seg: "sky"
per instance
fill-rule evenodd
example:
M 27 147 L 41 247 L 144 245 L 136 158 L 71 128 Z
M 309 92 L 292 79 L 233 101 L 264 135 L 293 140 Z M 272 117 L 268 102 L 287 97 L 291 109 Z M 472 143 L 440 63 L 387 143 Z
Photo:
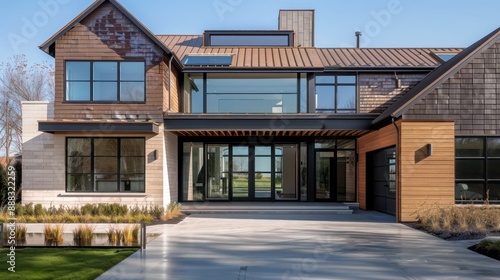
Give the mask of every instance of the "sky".
M 315 39 L 317 47 L 353 47 L 355 43 L 354 31 L 363 31 L 361 47 L 467 47 L 500 26 L 500 0 L 311 0 L 139 0 L 120 0 L 118 1 L 155 34 L 202 34 L 204 30 L 277 30 L 279 9 L 315 9 L 316 27 Z M 30 63 L 54 64 L 53 58 L 41 51 L 38 47 L 86 8 L 94 2 L 93 0 L 0 0 L 0 63 L 15 55 L 25 54 Z

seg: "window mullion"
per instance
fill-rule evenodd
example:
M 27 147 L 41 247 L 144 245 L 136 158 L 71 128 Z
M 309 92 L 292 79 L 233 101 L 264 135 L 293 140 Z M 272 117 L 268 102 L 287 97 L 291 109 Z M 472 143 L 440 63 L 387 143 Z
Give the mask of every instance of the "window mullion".
M 96 192 L 95 183 L 95 176 L 94 172 L 95 170 L 94 165 L 95 167 L 94 160 L 95 162 L 94 147 L 94 138 L 90 138 L 91 145 L 90 146 L 91 151 L 90 155 L 91 159 L 90 161 L 91 167 L 90 173 L 91 171 L 91 176 L 92 192 Z
M 121 69 L 121 62 L 118 62 L 117 65 L 117 97 L 117 101 L 120 102 L 121 100 L 121 79 L 120 75 Z

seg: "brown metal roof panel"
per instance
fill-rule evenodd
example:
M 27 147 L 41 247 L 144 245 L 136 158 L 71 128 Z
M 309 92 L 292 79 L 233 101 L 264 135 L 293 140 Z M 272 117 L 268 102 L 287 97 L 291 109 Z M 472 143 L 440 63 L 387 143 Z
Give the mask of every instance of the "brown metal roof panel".
M 280 67 L 290 67 L 291 64 L 290 63 L 288 60 L 286 52 L 284 48 L 278 48 L 281 63 Z
M 360 56 L 356 50 L 357 49 L 349 48 L 344 48 L 346 49 L 341 49 L 348 55 L 346 56 L 351 57 L 351 64 L 353 64 L 356 66 L 361 66 L 365 65 L 365 60 Z
M 358 64 L 361 66 L 373 66 L 374 63 L 371 60 L 366 54 L 366 52 L 362 49 L 350 49 L 350 51 L 352 54 L 354 56 L 359 58 L 358 60 Z
M 317 49 L 312 48 L 308 48 L 305 50 L 309 59 L 311 63 L 311 67 L 317 68 L 325 66 L 321 60 L 319 55 L 317 51 Z
M 304 67 L 305 65 L 302 56 L 297 48 L 293 48 L 291 49 L 295 59 L 295 61 L 298 67 Z
M 296 58 L 294 56 L 291 48 L 286 48 L 285 50 L 288 62 L 290 67 L 297 67 L 298 63 L 297 65 Z
M 274 62 L 273 53 L 271 48 L 267 48 L 265 49 L 266 57 L 266 62 L 268 67 L 273 67 L 275 65 Z
M 259 51 L 259 61 L 258 66 L 261 67 L 267 67 L 266 58 L 266 53 L 265 48 L 259 48 L 258 53 Z
M 236 66 L 239 67 L 243 67 L 245 62 L 245 49 L 243 48 L 238 48 L 237 51 L 236 62 Z
M 280 58 L 279 50 L 276 48 L 272 48 L 272 49 L 273 65 L 275 67 L 281 67 L 282 65 Z
M 321 60 L 323 65 L 328 66 L 334 66 L 335 64 L 335 62 L 332 56 L 331 54 L 330 56 L 330 50 L 328 49 L 318 49 L 318 51 L 317 52 Z
M 252 55 L 251 66 L 254 67 L 259 67 L 259 49 L 255 48 L 254 48 L 252 50 Z

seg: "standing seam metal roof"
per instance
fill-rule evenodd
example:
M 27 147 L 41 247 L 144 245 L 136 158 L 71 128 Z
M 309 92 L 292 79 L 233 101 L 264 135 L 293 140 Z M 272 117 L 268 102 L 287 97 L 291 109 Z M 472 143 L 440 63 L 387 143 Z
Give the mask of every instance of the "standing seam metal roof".
M 283 47 L 202 47 L 203 35 L 155 35 L 159 40 L 181 60 L 188 54 L 234 54 L 233 62 L 228 68 L 325 68 L 368 67 L 391 68 L 404 67 L 413 68 L 417 67 L 434 68 L 443 64 L 434 53 L 459 53 L 462 48 L 315 48 L 309 47 L 305 48 Z

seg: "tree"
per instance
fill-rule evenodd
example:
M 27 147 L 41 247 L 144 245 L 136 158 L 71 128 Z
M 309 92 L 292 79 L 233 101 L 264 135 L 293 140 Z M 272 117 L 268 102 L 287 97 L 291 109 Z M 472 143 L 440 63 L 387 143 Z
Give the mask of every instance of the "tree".
M 0 148 L 4 151 L 8 163 L 11 152 L 21 152 L 22 148 L 22 118 L 21 101 L 32 101 L 53 100 L 54 96 L 54 74 L 53 67 L 40 64 L 29 64 L 24 55 L 16 55 L 6 62 L 0 63 Z

